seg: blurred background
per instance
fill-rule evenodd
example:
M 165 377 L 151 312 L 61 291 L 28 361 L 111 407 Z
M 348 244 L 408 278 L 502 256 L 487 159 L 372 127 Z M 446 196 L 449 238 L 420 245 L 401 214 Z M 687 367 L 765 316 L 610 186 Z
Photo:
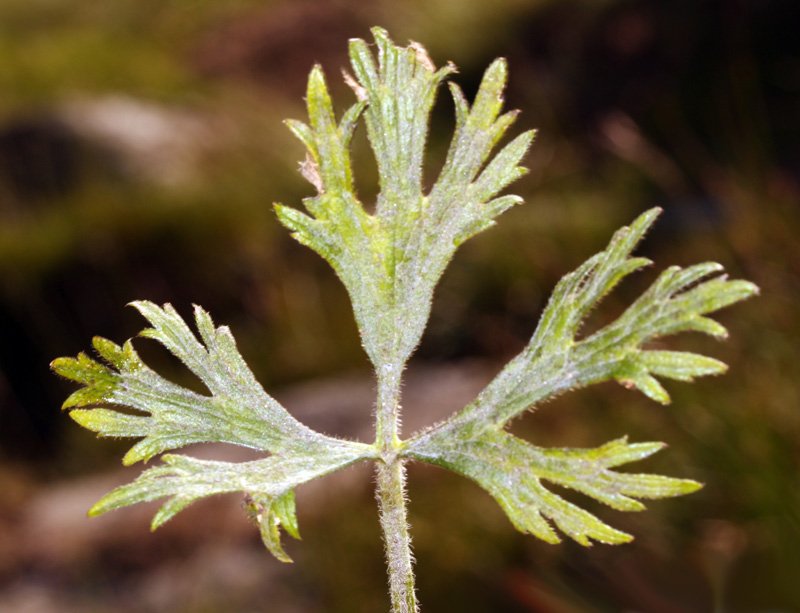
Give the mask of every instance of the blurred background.
M 409 493 L 420 597 L 426 611 L 509 612 L 642 611 L 800 611 L 800 361 L 798 357 L 800 281 L 800 13 L 794 0 L 417 0 L 395 1 L 177 0 L 1 0 L 0 16 L 0 610 L 19 612 L 375 612 L 389 609 L 370 471 L 357 467 L 298 489 L 298 509 L 303 541 L 286 544 L 297 564 L 281 565 L 265 552 L 234 495 L 196 504 L 152 537 L 147 530 L 152 508 L 135 508 L 88 521 L 84 512 L 104 492 L 138 474 L 118 464 L 125 442 L 97 440 L 58 411 L 72 386 L 49 373 L 49 361 L 87 348 L 94 334 L 120 341 L 136 334 L 144 324 L 126 303 L 139 298 L 172 303 L 186 316 L 195 301 L 232 328 L 242 352 L 266 388 L 302 420 L 329 433 L 369 439 L 373 384 L 344 290 L 322 260 L 290 239 L 273 216 L 272 201 L 295 205 L 311 191 L 296 169 L 303 152 L 280 120 L 303 117 L 304 81 L 313 62 L 323 64 L 341 110 L 353 99 L 337 75 L 346 64 L 346 42 L 380 23 L 399 41 L 420 40 L 438 65 L 450 59 L 461 69 L 456 79 L 471 96 L 491 58 L 507 56 L 512 71 L 507 105 L 524 110 L 516 129 L 540 129 L 527 161 L 531 173 L 512 188 L 527 201 L 501 218 L 499 226 L 462 246 L 438 289 L 430 326 L 410 368 L 405 396 L 407 434 L 462 407 L 526 341 L 556 280 L 605 245 L 613 230 L 656 204 L 665 212 L 640 251 L 663 266 L 713 260 L 762 286 L 762 296 L 720 314 L 732 335 L 725 344 L 686 335 L 670 345 L 705 352 L 731 364 L 726 378 L 667 384 L 674 404 L 666 409 L 611 383 L 567 395 L 515 423 L 513 430 L 542 445 L 594 446 L 626 433 L 634 440 L 665 440 L 671 447 L 640 468 L 702 480 L 706 489 L 689 497 L 652 503 L 643 515 L 596 509 L 605 520 L 636 535 L 634 544 L 618 547 L 551 546 L 517 533 L 487 494 L 464 479 L 430 467 L 412 466 Z M 434 110 L 428 178 L 440 167 L 452 126 L 452 103 L 443 95 Z M 652 269 L 623 284 L 601 309 L 598 321 L 618 313 L 657 273 Z M 376 193 L 375 171 L 362 129 L 353 146 L 364 201 Z M 179 381 L 185 374 L 149 341 L 137 345 L 150 363 Z M 238 451 L 202 448 L 191 453 L 236 459 Z

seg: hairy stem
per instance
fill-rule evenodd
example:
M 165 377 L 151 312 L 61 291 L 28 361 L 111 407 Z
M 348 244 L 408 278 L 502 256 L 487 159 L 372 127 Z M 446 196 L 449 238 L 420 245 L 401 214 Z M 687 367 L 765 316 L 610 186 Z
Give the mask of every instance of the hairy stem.
M 389 578 L 389 586 L 393 613 L 414 613 L 419 612 L 414 589 L 413 561 L 411 551 L 411 541 L 408 528 L 404 487 L 405 477 L 405 467 L 402 459 L 396 458 L 389 462 L 379 461 L 377 467 L 377 497 L 380 509 L 380 520 L 384 538 Z
M 417 613 L 418 609 L 414 588 L 413 563 L 405 497 L 405 461 L 397 455 L 401 445 L 399 437 L 400 384 L 401 368 L 386 366 L 378 372 L 378 402 L 376 408 L 376 446 L 380 454 L 377 464 L 377 480 L 376 497 L 379 505 L 380 519 L 385 545 L 392 609 L 392 613 Z
M 393 363 L 387 363 L 382 366 L 377 373 L 378 379 L 378 393 L 376 411 L 376 446 L 382 454 L 393 454 L 400 446 L 399 433 L 400 390 L 402 368 Z

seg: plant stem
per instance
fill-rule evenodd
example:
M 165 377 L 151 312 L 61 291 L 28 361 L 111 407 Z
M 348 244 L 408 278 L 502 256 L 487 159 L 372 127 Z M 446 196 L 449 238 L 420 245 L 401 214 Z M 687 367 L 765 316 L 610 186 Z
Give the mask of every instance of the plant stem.
M 411 541 L 408 528 L 404 487 L 405 475 L 404 461 L 397 458 L 389 463 L 380 460 L 377 465 L 377 497 L 380 509 L 380 521 L 383 532 L 389 576 L 389 586 L 393 613 L 415 613 L 419 611 L 414 590 L 413 560 L 411 553 Z
M 418 608 L 414 588 L 413 563 L 405 497 L 405 462 L 396 454 L 401 445 L 398 434 L 399 426 L 400 368 L 389 366 L 383 368 L 378 374 L 378 401 L 376 409 L 376 446 L 380 451 L 381 457 L 377 463 L 377 480 L 376 497 L 379 505 L 380 519 L 385 546 L 392 609 L 392 613 L 418 613 Z
M 400 388 L 402 368 L 392 363 L 386 363 L 377 371 L 378 385 L 378 391 L 376 411 L 376 446 L 382 454 L 393 454 L 400 446 L 399 433 Z

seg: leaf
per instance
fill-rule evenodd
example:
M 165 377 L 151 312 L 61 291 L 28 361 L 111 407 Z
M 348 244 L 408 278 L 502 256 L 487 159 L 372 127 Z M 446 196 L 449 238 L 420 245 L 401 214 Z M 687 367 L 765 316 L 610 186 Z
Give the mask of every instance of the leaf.
M 615 234 L 608 247 L 588 260 L 558 283 L 543 313 L 531 341 L 454 421 L 467 428 L 503 425 L 530 407 L 565 391 L 611 379 L 639 389 L 655 400 L 665 403 L 670 399 L 653 375 L 681 380 L 724 372 L 725 366 L 721 362 L 692 353 L 651 351 L 644 347 L 648 341 L 684 331 L 698 331 L 722 337 L 725 329 L 705 315 L 758 293 L 757 286 L 747 281 L 729 280 L 723 275 L 703 280 L 722 269 L 717 263 L 705 263 L 685 268 L 669 267 L 617 320 L 583 339 L 578 336 L 582 321 L 624 277 L 650 263 L 647 259 L 629 255 L 658 215 L 660 209 L 652 209 Z
M 107 365 L 81 354 L 76 358 L 59 358 L 51 364 L 56 373 L 86 386 L 71 395 L 63 405 L 77 422 L 103 436 L 144 438 L 128 452 L 123 461 L 126 465 L 150 458 L 165 451 L 200 442 L 227 442 L 269 452 L 303 448 L 307 445 L 322 442 L 319 435 L 297 421 L 260 386 L 238 352 L 234 340 L 227 327 L 215 328 L 210 316 L 200 307 L 195 307 L 195 322 L 200 333 L 202 344 L 170 304 L 161 308 L 149 301 L 131 303 L 153 326 L 141 332 L 141 336 L 156 340 L 183 362 L 210 391 L 210 395 L 200 394 L 167 380 L 144 364 L 129 340 L 121 347 L 108 340 L 97 337 L 92 343 Z M 110 408 L 90 408 L 96 405 L 131 408 L 139 412 L 133 414 Z
M 507 76 L 506 61 L 498 59 L 486 72 L 471 109 L 460 90 L 451 83 L 451 91 L 456 103 L 456 130 L 441 174 L 427 195 L 423 187 L 424 156 L 431 111 L 440 84 L 456 70 L 451 63 L 437 70 L 419 43 L 399 48 L 381 28 L 373 28 L 377 59 L 365 41 L 357 39 L 350 42 L 350 58 L 354 74 L 344 76 L 359 100 L 337 124 L 322 70 L 316 66 L 309 77 L 307 97 L 309 124 L 292 120 L 286 123 L 306 147 L 309 161 L 302 164 L 303 174 L 317 187 L 318 195 L 303 202 L 310 215 L 276 204 L 277 216 L 297 240 L 315 250 L 331 264 L 350 294 L 364 347 L 376 367 L 389 364 L 400 369 L 416 346 L 428 320 L 434 288 L 459 244 L 492 225 L 495 217 L 522 200 L 516 196 L 497 196 L 499 192 L 526 172 L 519 164 L 533 137 L 533 131 L 518 135 L 492 158 L 490 153 L 516 118 L 516 111 L 500 115 Z M 362 113 L 378 168 L 380 188 L 374 214 L 367 213 L 355 194 L 348 148 L 355 120 Z
M 453 440 L 418 446 L 412 452 L 412 457 L 450 469 L 471 479 L 483 487 L 496 499 L 517 529 L 551 543 L 561 542 L 553 524 L 581 545 L 589 546 L 593 540 L 609 544 L 619 544 L 633 540 L 630 535 L 609 526 L 594 515 L 546 488 L 544 481 L 577 491 L 620 511 L 641 511 L 645 506 L 636 499 L 655 499 L 690 493 L 702 487 L 698 482 L 655 475 L 616 472 L 613 468 L 648 457 L 662 448 L 662 443 L 628 443 L 626 437 L 592 449 L 546 449 L 534 446 L 506 432 L 491 430 L 474 439 L 466 441 Z
M 654 208 L 614 235 L 608 247 L 559 281 L 528 344 L 467 407 L 444 422 L 404 442 L 398 436 L 401 374 L 429 319 L 433 290 L 459 245 L 494 224 L 497 217 L 522 199 L 500 193 L 527 171 L 521 164 L 535 133 L 521 133 L 496 150 L 518 113 L 502 111 L 508 68 L 503 58 L 491 63 L 471 104 L 457 85 L 448 83 L 455 107 L 455 130 L 441 171 L 429 191 L 424 188 L 425 151 L 431 111 L 439 86 L 457 70 L 450 63 L 438 70 L 421 45 L 396 46 L 383 29 L 373 28 L 375 54 L 363 39 L 350 41 L 350 58 L 354 76 L 344 75 L 357 100 L 338 118 L 321 68 L 316 65 L 309 75 L 306 97 L 309 123 L 289 119 L 286 124 L 307 149 L 299 170 L 317 192 L 303 201 L 306 212 L 275 204 L 276 215 L 298 241 L 313 249 L 329 262 L 349 292 L 363 344 L 377 372 L 376 441 L 372 446 L 328 437 L 303 426 L 261 388 L 239 353 L 229 329 L 215 326 L 207 312 L 195 307 L 196 334 L 169 304 L 132 303 L 152 325 L 141 334 L 168 348 L 202 383 L 209 393 L 198 393 L 166 380 L 143 363 L 130 340 L 121 346 L 97 337 L 93 342 L 101 361 L 83 354 L 53 361 L 54 371 L 82 385 L 63 404 L 75 421 L 103 436 L 139 438 L 122 460 L 128 464 L 193 443 L 215 441 L 242 445 L 270 454 L 263 459 L 242 463 L 214 462 L 173 454 L 101 499 L 91 510 L 92 515 L 141 502 L 166 499 L 152 520 L 155 529 L 201 497 L 240 491 L 265 545 L 279 560 L 290 561 L 281 544 L 281 528 L 298 539 L 294 492 L 298 485 L 366 458 L 378 461 L 378 494 L 391 572 L 390 591 L 397 610 L 416 610 L 403 488 L 405 460 L 411 458 L 442 466 L 470 478 L 492 494 L 517 528 L 552 543 L 560 540 L 556 528 L 583 545 L 625 542 L 633 538 L 547 488 L 547 484 L 574 490 L 621 511 L 642 511 L 642 501 L 689 493 L 701 486 L 697 482 L 655 475 L 618 472 L 615 468 L 650 456 L 664 446 L 660 443 L 628 443 L 625 437 L 591 449 L 548 449 L 535 446 L 503 431 L 508 422 L 527 409 L 568 390 L 612 379 L 666 405 L 670 398 L 660 379 L 691 381 L 695 377 L 722 373 L 727 367 L 718 360 L 689 352 L 650 348 L 650 341 L 687 330 L 723 338 L 728 332 L 708 314 L 758 293 L 752 282 L 726 279 L 717 263 L 668 268 L 618 319 L 590 334 L 579 330 L 590 311 L 626 276 L 651 262 L 630 255 L 660 212 Z M 378 168 L 380 192 L 371 213 L 357 197 L 349 149 L 355 128 L 362 117 Z
M 245 501 L 249 513 L 259 528 L 263 543 L 276 558 L 284 562 L 292 562 L 282 547 L 280 537 L 280 530 L 282 526 L 291 537 L 299 539 L 299 534 L 295 509 L 295 502 L 294 491 L 291 490 L 280 496 L 259 495 L 247 495 Z
M 697 377 L 725 372 L 727 366 L 716 359 L 688 352 L 647 349 L 648 341 L 684 331 L 697 331 L 723 338 L 727 331 L 706 315 L 757 293 L 758 288 L 750 282 L 710 276 L 722 271 L 718 264 L 706 263 L 684 268 L 670 267 L 616 320 L 584 338 L 579 336 L 580 326 L 588 314 L 625 276 L 651 263 L 647 259 L 630 255 L 660 212 L 654 208 L 617 232 L 606 249 L 592 257 L 558 283 L 528 344 L 469 405 L 446 421 L 410 440 L 407 449 L 411 456 L 438 464 L 470 477 L 494 495 L 516 526 L 552 543 L 558 539 L 544 518 L 549 518 L 566 533 L 584 545 L 591 539 L 607 542 L 622 542 L 629 537 L 610 528 L 593 516 L 544 489 L 540 480 L 548 480 L 584 493 L 621 510 L 638 510 L 637 504 L 624 496 L 651 498 L 689 493 L 696 486 L 694 482 L 642 475 L 611 476 L 598 462 L 616 458 L 617 453 L 627 454 L 637 446 L 616 441 L 595 450 L 541 450 L 502 432 L 504 425 L 524 411 L 563 392 L 607 380 L 615 380 L 665 405 L 670 401 L 668 393 L 656 377 L 690 381 Z
M 274 454 L 262 460 L 240 463 L 209 462 L 178 455 L 164 455 L 164 464 L 145 471 L 136 481 L 112 491 L 93 507 L 92 514 L 159 498 L 170 497 L 153 518 L 154 530 L 197 499 L 214 494 L 238 491 L 246 492 L 263 507 L 261 529 L 267 547 L 280 559 L 288 559 L 280 547 L 275 520 L 295 536 L 297 532 L 293 509 L 288 506 L 288 497 L 297 485 L 375 454 L 370 446 L 324 436 L 298 422 L 260 386 L 238 352 L 228 327 L 215 327 L 209 315 L 199 307 L 194 307 L 198 337 L 170 305 L 160 307 L 148 301 L 132 303 L 152 325 L 140 335 L 157 341 L 177 357 L 208 388 L 209 396 L 187 389 L 163 378 L 143 362 L 129 340 L 122 346 L 98 337 L 92 343 L 105 364 L 80 353 L 76 358 L 59 358 L 51 364 L 55 372 L 84 386 L 66 399 L 64 406 L 76 422 L 102 436 L 141 438 L 122 459 L 128 465 L 195 442 L 230 442 Z
M 168 499 L 155 514 L 150 527 L 155 530 L 199 498 L 222 493 L 245 492 L 247 509 L 257 520 L 265 545 L 279 560 L 290 561 L 281 547 L 278 529 L 281 524 L 291 536 L 299 538 L 294 507 L 294 488 L 302 483 L 337 470 L 364 458 L 363 450 L 360 454 L 354 445 L 342 441 L 336 446 L 332 445 L 306 454 L 292 453 L 272 456 L 256 461 L 235 463 L 201 460 L 181 455 L 163 455 L 163 464 L 144 471 L 135 481 L 117 488 L 106 495 L 92 507 L 89 513 L 94 516 L 123 507 L 167 497 Z

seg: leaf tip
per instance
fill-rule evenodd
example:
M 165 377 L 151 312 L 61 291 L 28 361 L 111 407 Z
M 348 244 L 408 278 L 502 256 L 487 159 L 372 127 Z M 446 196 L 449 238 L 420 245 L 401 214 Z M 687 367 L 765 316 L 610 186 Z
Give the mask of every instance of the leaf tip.
M 750 298 L 751 297 L 760 295 L 761 291 L 759 286 L 752 282 L 744 280 L 737 281 L 740 285 L 740 290 L 743 294 L 742 299 Z
M 131 466 L 135 464 L 140 461 L 146 462 L 149 458 L 141 453 L 140 449 L 137 449 L 137 445 L 135 445 L 123 456 L 122 461 L 123 466 Z
M 91 414 L 93 410 L 81 409 L 75 409 L 68 413 L 69 417 L 81 426 L 89 430 L 97 431 L 97 426 Z M 69 398 L 62 406 L 62 410 L 72 408 L 68 406 Z
M 657 379 L 647 374 L 638 374 L 633 377 L 621 377 L 616 380 L 627 389 L 637 389 L 653 401 L 663 405 L 669 405 L 671 402 L 671 398 L 666 390 Z
M 126 305 L 134 308 L 144 315 L 147 310 L 155 309 L 159 308 L 157 304 L 151 301 L 147 300 L 135 300 L 127 303 Z
M 633 232 L 635 236 L 640 237 L 644 235 L 651 227 L 659 216 L 663 213 L 663 209 L 660 207 L 654 207 L 649 209 L 637 217 L 629 227 L 629 230 Z
M 700 490 L 704 487 L 704 483 L 689 479 L 681 479 L 677 494 L 675 495 L 681 495 L 690 494 Z
M 624 532 L 620 532 L 618 537 L 617 537 L 612 541 L 601 541 L 607 543 L 605 544 L 620 545 L 630 543 L 634 541 L 635 539 L 633 535 Z
M 309 85 L 319 86 L 320 85 L 324 86 L 325 82 L 324 72 L 322 67 L 320 63 L 315 63 L 312 68 L 309 74 Z
M 508 70 L 508 60 L 504 57 L 497 57 L 490 65 L 486 72 L 487 76 L 502 82 L 504 84 L 507 78 Z
M 75 406 L 71 395 L 61 404 L 60 409 L 62 411 L 67 411 Z
M 391 43 L 387 30 L 380 26 L 373 26 L 369 29 L 372 35 L 376 42 Z
M 108 494 L 95 503 L 88 509 L 87 514 L 88 517 L 96 517 L 104 514 L 110 510 L 110 509 L 107 503 Z
M 50 369 L 56 374 L 67 379 L 72 379 L 69 375 L 71 368 L 75 361 L 75 358 L 65 357 L 58 357 L 51 361 L 49 365 Z

